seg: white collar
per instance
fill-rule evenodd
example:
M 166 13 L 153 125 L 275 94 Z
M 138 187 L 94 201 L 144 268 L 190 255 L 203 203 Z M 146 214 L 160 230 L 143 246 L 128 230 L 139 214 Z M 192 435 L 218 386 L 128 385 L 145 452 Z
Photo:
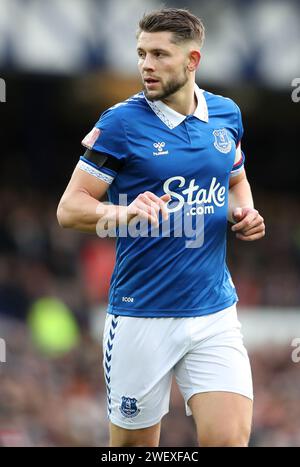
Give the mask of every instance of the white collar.
M 185 120 L 187 116 L 179 113 L 159 100 L 154 101 L 150 101 L 145 97 L 148 104 L 153 111 L 171 130 L 180 124 Z M 195 83 L 195 92 L 197 99 L 197 107 L 193 115 L 199 119 L 207 123 L 209 119 L 208 116 L 208 109 L 205 97 L 204 96 L 204 90 L 200 89 Z

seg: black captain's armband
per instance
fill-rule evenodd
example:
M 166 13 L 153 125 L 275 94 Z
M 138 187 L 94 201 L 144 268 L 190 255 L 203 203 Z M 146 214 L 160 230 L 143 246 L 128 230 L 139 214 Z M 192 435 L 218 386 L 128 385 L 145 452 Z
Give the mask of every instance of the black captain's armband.
M 83 156 L 86 160 L 90 161 L 92 164 L 96 165 L 99 170 L 103 167 L 111 170 L 117 173 L 122 167 L 122 162 L 115 157 L 110 155 L 93 150 L 87 149 Z

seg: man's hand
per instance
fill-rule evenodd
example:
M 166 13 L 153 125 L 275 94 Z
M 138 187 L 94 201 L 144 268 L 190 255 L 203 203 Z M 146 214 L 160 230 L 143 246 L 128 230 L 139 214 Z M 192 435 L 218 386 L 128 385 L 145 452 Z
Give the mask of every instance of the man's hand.
M 241 240 L 247 241 L 251 241 L 256 240 L 262 238 L 265 234 L 265 227 L 264 220 L 257 210 L 250 208 L 245 208 L 238 207 L 233 210 L 232 216 L 236 223 L 232 226 L 231 230 L 236 232 L 236 237 Z
M 146 192 L 139 194 L 135 200 L 128 206 L 127 211 L 128 216 L 129 220 L 135 217 L 138 217 L 142 220 L 147 220 L 157 228 L 159 224 L 159 212 L 161 211 L 163 220 L 168 220 L 168 213 L 167 209 L 166 204 L 171 198 L 169 194 L 165 194 L 160 197 L 149 191 Z

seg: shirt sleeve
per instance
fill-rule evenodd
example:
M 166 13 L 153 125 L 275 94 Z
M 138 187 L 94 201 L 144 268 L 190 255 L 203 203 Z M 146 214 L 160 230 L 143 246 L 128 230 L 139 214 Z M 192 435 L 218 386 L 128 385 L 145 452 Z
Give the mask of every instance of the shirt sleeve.
M 238 106 L 236 104 L 237 114 L 237 129 L 236 148 L 236 152 L 235 157 L 234 164 L 231 171 L 231 176 L 235 176 L 239 174 L 244 168 L 245 158 L 245 156 L 241 148 L 241 142 L 244 131 L 242 120 L 241 112 Z
M 118 168 L 125 162 L 128 152 L 128 147 L 127 140 L 123 124 L 118 114 L 116 107 L 112 107 L 103 113 L 93 129 L 86 135 L 81 144 L 90 151 L 104 155 L 107 162 L 97 163 L 100 157 L 89 158 L 85 155 L 81 156 L 78 167 L 82 170 L 111 185 L 118 172 Z

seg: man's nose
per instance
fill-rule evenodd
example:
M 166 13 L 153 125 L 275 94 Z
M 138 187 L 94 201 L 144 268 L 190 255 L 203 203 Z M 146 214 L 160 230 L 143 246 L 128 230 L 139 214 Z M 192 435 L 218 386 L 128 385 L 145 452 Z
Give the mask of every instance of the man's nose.
M 148 55 L 146 55 L 145 60 L 144 58 L 143 64 L 142 66 L 143 70 L 154 70 L 154 66 L 152 58 Z

